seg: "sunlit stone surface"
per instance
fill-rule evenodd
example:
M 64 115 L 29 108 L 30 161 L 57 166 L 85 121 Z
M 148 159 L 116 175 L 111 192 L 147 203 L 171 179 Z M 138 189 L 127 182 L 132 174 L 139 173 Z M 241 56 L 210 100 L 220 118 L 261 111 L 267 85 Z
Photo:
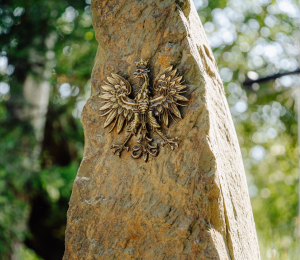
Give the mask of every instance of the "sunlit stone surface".
M 93 0 L 92 7 L 96 36 L 99 46 L 92 75 L 92 95 L 81 114 L 85 132 L 85 153 L 73 187 L 67 223 L 65 260 L 84 259 L 240 259 L 260 259 L 255 229 L 240 150 L 217 67 L 200 21 L 194 6 L 187 1 L 177 1 L 167 0 L 157 1 Z M 100 88 L 107 76 L 113 72 L 118 73 L 132 82 L 135 63 L 141 59 L 149 59 L 151 73 L 150 86 L 157 73 L 173 64 L 184 78 L 188 91 L 186 95 L 189 100 L 188 105 L 181 110 L 183 118 L 178 124 L 172 122 L 169 129 L 161 129 L 165 134 L 180 137 L 180 146 L 174 152 L 166 146 L 160 147 L 160 155 L 155 158 L 151 157 L 147 164 L 142 160 L 131 159 L 131 152 L 123 153 L 121 158 L 113 155 L 109 146 L 124 139 L 124 130 L 120 135 L 103 128 L 104 118 L 99 116 L 100 100 L 99 96 Z M 131 147 L 136 141 L 135 137 L 129 142 Z M 159 138 L 154 136 L 154 142 L 159 143 Z

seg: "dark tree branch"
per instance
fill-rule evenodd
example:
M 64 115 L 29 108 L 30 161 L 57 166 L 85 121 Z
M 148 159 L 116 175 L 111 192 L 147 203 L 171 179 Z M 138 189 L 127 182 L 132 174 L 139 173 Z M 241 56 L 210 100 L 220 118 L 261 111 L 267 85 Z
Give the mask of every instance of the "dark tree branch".
M 300 74 L 300 68 L 297 69 L 289 72 L 279 73 L 269 76 L 257 79 L 258 80 L 252 80 L 248 78 L 244 81 L 243 85 L 248 88 L 252 86 L 253 83 L 260 83 L 272 80 L 274 80 L 283 76 L 295 74 Z

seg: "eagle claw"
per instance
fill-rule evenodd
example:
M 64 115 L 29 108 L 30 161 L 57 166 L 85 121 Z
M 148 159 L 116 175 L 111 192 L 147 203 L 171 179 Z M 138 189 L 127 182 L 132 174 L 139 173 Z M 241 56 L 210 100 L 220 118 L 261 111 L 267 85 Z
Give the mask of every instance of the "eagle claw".
M 129 151 L 129 147 L 125 146 L 124 144 L 120 145 L 115 145 L 115 144 L 111 146 L 111 149 L 114 149 L 113 153 L 116 154 L 120 157 L 121 157 L 121 155 L 122 151 L 126 149 L 128 151 Z
M 175 146 L 178 147 L 179 147 L 178 142 L 181 140 L 177 137 L 170 139 L 167 138 L 163 140 L 165 141 L 160 144 L 163 146 L 165 146 L 167 143 L 173 151 L 175 149 Z

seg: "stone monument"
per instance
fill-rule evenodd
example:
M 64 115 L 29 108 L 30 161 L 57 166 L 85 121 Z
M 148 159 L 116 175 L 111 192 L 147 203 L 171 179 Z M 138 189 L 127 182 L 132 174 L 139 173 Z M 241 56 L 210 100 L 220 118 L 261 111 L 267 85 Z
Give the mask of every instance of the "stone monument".
M 85 133 L 85 147 L 84 156 L 76 177 L 69 206 L 64 260 L 129 259 L 202 259 L 259 260 L 260 256 L 253 217 L 240 149 L 217 66 L 193 2 L 184 0 L 92 0 L 93 24 L 99 45 L 92 74 L 92 93 L 81 114 Z

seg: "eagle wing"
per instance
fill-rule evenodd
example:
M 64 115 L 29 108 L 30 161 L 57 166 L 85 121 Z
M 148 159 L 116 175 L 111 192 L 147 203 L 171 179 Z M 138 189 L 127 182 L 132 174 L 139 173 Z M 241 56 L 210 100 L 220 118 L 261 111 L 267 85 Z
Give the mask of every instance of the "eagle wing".
M 120 75 L 112 73 L 112 77 L 107 77 L 107 82 L 104 83 L 107 84 L 101 87 L 103 91 L 99 97 L 104 101 L 104 105 L 99 109 L 105 113 L 100 116 L 106 116 L 106 120 L 104 124 L 104 128 L 108 126 L 113 122 L 114 123 L 110 131 L 111 132 L 117 124 L 117 133 L 120 133 L 123 127 L 125 121 L 129 122 L 132 118 L 133 114 L 137 111 L 137 106 L 134 100 L 133 100 L 128 97 L 132 89 L 130 83 L 122 77 Z
M 182 118 L 177 106 L 185 106 L 179 102 L 184 101 L 188 101 L 188 99 L 180 94 L 187 92 L 183 90 L 187 87 L 182 84 L 182 76 L 177 75 L 177 69 L 172 70 L 173 66 L 171 66 L 157 76 L 153 84 L 153 88 L 158 94 L 153 97 L 150 101 L 150 110 L 154 111 L 154 114 L 160 116 L 160 117 L 165 125 L 168 126 L 169 122 L 169 114 L 175 122 L 177 122 L 176 118 Z

